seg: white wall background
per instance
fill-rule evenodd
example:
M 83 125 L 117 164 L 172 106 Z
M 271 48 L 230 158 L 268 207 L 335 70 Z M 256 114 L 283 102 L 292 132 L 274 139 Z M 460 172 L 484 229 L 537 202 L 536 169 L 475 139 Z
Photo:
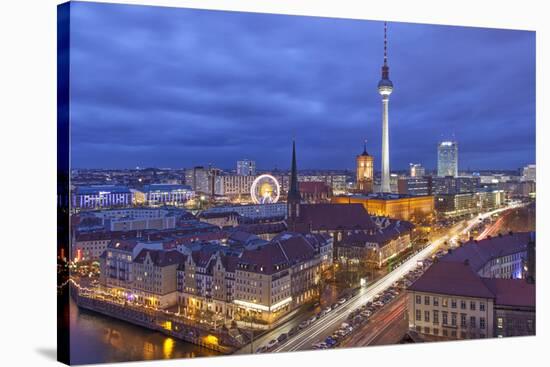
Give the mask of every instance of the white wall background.
M 2 366 L 48 366 L 55 364 L 56 333 L 55 253 L 56 217 L 56 10 L 57 0 L 9 0 L 0 2 L 0 142 L 2 168 L 0 182 L 2 227 L 1 248 L 0 343 Z M 184 0 L 134 1 L 127 0 L 117 2 L 324 16 L 522 29 L 537 30 L 537 102 L 538 244 L 538 292 L 537 337 L 484 341 L 397 346 L 248 357 L 223 357 L 181 361 L 145 362 L 139 366 L 169 366 L 177 363 L 189 366 L 277 366 L 304 365 L 331 366 L 349 364 L 376 366 L 411 365 L 438 366 L 443 363 L 448 366 L 518 366 L 525 363 L 542 364 L 543 353 L 549 344 L 548 299 L 549 282 L 544 263 L 548 258 L 548 231 L 543 225 L 549 217 L 544 211 L 550 208 L 546 186 L 548 146 L 543 143 L 548 136 L 548 107 L 550 82 L 548 76 L 550 40 L 545 2 L 539 0 L 501 1 L 381 0 L 374 1 L 238 0 Z

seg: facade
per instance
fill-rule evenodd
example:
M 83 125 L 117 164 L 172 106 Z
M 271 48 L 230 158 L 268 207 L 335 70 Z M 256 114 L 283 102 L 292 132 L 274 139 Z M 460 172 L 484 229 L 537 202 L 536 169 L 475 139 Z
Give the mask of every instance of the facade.
M 431 195 L 432 181 L 432 176 L 413 176 L 411 177 L 402 177 L 398 179 L 398 194 L 402 195 L 419 196 L 426 196 Z
M 381 216 L 387 216 L 394 219 L 416 222 L 430 220 L 434 212 L 434 197 L 430 195 L 426 196 L 413 196 L 393 194 L 373 194 L 369 195 L 361 195 L 341 196 L 333 197 L 331 202 L 341 204 L 351 204 L 355 203 L 362 204 L 366 210 L 370 215 Z
M 182 205 L 190 199 L 194 197 L 195 194 L 191 187 L 187 185 L 169 184 L 153 184 L 149 185 L 145 185 L 142 190 L 145 197 L 145 201 L 149 206 L 168 205 L 172 205 L 177 206 Z
M 220 252 L 211 252 L 202 250 L 194 252 L 186 258 L 185 262 L 178 267 L 177 277 L 178 302 L 181 312 L 187 315 L 193 315 L 202 312 L 210 312 L 221 316 L 225 318 L 233 319 L 234 313 L 233 301 L 235 285 L 235 271 L 237 264 L 238 257 L 234 256 L 228 256 Z
M 324 182 L 317 182 L 312 181 L 308 182 L 299 182 L 299 189 L 302 200 L 306 203 L 325 203 L 329 202 L 332 195 L 332 191 L 329 185 Z
M 365 142 L 364 152 L 356 157 L 356 191 L 364 193 L 373 193 L 374 173 L 374 158 L 367 153 L 366 146 Z
M 501 207 L 505 202 L 505 192 L 502 190 L 486 190 L 479 192 L 436 195 L 435 202 L 435 209 L 440 217 L 450 218 L 476 214 L 483 210 L 491 210 Z
M 320 272 L 332 263 L 332 239 L 327 236 L 310 234 L 282 233 L 269 242 L 254 249 L 246 249 L 239 255 L 231 256 L 218 252 L 199 251 L 192 253 L 178 270 L 178 298 L 183 311 L 188 314 L 209 311 L 223 317 L 244 321 L 248 320 L 266 324 L 271 323 L 295 308 L 314 299 L 318 293 L 317 285 L 319 281 Z
M 522 181 L 536 181 L 536 166 L 535 164 L 531 164 L 526 166 L 522 169 L 522 178 L 521 176 Z
M 458 176 L 458 145 L 456 141 L 443 141 L 438 144 L 438 176 L 441 177 L 450 176 L 454 177 Z
M 251 187 L 253 183 L 257 176 L 247 175 L 224 175 L 220 176 L 217 176 L 214 181 L 214 194 L 221 196 L 249 196 Z
M 90 233 L 79 233 L 74 236 L 72 242 L 72 259 L 79 261 L 91 261 L 98 260 L 103 253 L 107 248 L 108 245 L 111 241 L 111 234 L 107 232 L 94 232 Z
M 256 174 L 256 162 L 251 160 L 245 159 L 243 160 L 237 161 L 237 175 L 242 176 L 255 176 Z
M 439 216 L 447 218 L 457 217 L 474 214 L 480 211 L 478 194 L 474 193 L 463 193 L 461 194 L 449 194 L 437 195 L 435 199 L 435 208 L 438 215 Z
M 142 249 L 133 261 L 133 268 L 132 266 L 133 277 L 131 300 L 138 303 L 163 309 L 168 308 L 177 304 L 177 283 L 176 270 L 180 263 L 184 262 L 185 256 L 174 250 L 170 251 L 160 250 Z
M 186 185 L 190 186 L 194 192 L 204 194 L 211 194 L 211 190 L 209 170 L 202 166 L 197 166 L 193 168 L 185 170 L 185 181 Z
M 323 182 L 327 184 L 331 189 L 334 194 L 341 194 L 347 191 L 347 178 L 345 175 L 333 174 L 306 175 L 305 175 L 301 174 L 298 177 L 298 182 Z M 289 177 L 285 176 L 287 179 L 287 184 L 283 184 L 282 186 L 285 191 L 287 190 L 288 186 Z
M 216 226 L 220 228 L 234 227 L 238 225 L 240 216 L 237 212 L 233 212 L 229 211 L 230 212 L 202 212 L 197 215 L 200 221 L 208 223 Z
M 460 176 L 458 177 L 446 176 L 443 177 L 432 177 L 432 190 L 431 192 L 433 195 L 450 194 L 471 193 L 479 191 L 481 186 L 480 177 L 474 177 Z
M 154 229 L 159 230 L 172 229 L 176 227 L 177 218 L 185 212 L 179 209 L 147 208 L 126 208 L 122 209 L 113 209 L 89 212 L 88 216 L 96 218 L 101 221 L 101 225 L 104 230 L 112 232 L 123 231 L 131 231 L 150 230 Z
M 202 213 L 223 213 L 234 212 L 239 214 L 240 216 L 255 219 L 264 218 L 268 218 L 285 216 L 287 212 L 286 209 L 287 206 L 286 203 L 275 203 L 273 204 L 257 204 L 241 205 L 223 206 L 210 208 L 203 211 Z
M 133 202 L 132 193 L 129 188 L 125 186 L 105 185 L 90 185 L 88 186 L 80 186 L 76 188 L 72 194 L 72 207 L 78 209 L 95 209 L 100 208 L 123 207 L 131 206 Z
M 412 231 L 414 227 L 412 223 L 408 222 L 383 218 L 379 229 L 366 233 L 353 233 L 346 235 L 343 239 L 335 248 L 337 261 L 344 263 L 366 264 L 369 263 L 381 267 L 391 259 L 397 256 L 412 246 L 411 239 Z
M 531 278 L 522 275 L 521 264 L 525 262 L 526 250 L 528 246 L 534 247 L 534 233 L 517 233 L 493 238 L 481 241 L 472 241 L 451 252 L 436 262 L 407 289 L 408 298 L 409 328 L 415 331 L 428 340 L 480 338 L 527 335 L 535 335 L 535 286 Z
M 528 261 L 528 250 L 529 244 L 535 242 L 534 233 L 526 232 L 519 232 L 491 237 L 478 241 L 472 240 L 453 250 L 440 260 L 443 262 L 463 262 L 467 261 L 471 268 L 480 276 L 486 278 L 513 279 L 521 279 L 526 277 L 524 269 Z
M 416 164 L 410 163 L 410 174 L 409 172 L 410 177 L 423 177 L 426 175 L 425 170 L 425 169 L 421 164 L 417 163 Z
M 100 283 L 105 287 L 113 289 L 115 292 L 123 294 L 130 294 L 133 281 L 133 261 L 140 251 L 146 247 L 153 249 L 159 249 L 163 246 L 159 243 L 151 243 L 147 244 L 141 243 L 136 240 L 117 240 L 111 241 L 104 252 L 100 257 Z

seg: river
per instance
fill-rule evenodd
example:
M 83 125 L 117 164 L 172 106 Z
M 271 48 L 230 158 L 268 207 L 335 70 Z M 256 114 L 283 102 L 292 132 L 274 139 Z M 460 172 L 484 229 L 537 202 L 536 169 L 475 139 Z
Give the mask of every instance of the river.
M 133 361 L 166 359 L 189 358 L 220 355 L 217 352 L 182 341 L 132 324 L 78 308 L 71 298 L 70 305 L 70 316 L 71 364 L 84 364 Z

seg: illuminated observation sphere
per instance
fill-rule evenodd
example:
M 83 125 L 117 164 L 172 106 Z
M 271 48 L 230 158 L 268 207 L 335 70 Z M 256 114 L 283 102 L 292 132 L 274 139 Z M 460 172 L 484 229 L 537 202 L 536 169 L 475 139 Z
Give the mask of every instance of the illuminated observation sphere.
M 280 185 L 276 178 L 268 174 L 264 174 L 259 176 L 254 180 L 252 184 L 250 193 L 252 199 L 255 204 L 266 204 L 275 203 L 279 201 L 280 195 Z

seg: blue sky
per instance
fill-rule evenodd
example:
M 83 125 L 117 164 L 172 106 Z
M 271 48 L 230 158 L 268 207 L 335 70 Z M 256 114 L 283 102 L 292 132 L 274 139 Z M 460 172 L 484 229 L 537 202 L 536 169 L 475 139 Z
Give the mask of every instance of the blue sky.
M 236 160 L 243 158 L 255 159 L 259 168 L 289 168 L 292 138 L 296 139 L 299 168 L 352 168 L 365 140 L 379 170 L 381 145 L 381 102 L 376 88 L 383 59 L 383 22 L 341 19 L 76 2 L 71 7 L 71 112 L 72 166 L 80 168 L 171 167 L 177 168 L 211 164 L 224 168 L 233 168 Z M 429 168 L 436 167 L 436 142 L 454 136 L 459 143 L 459 169 L 515 169 L 535 161 L 535 32 L 427 25 L 390 22 L 388 26 L 390 77 L 395 86 L 390 101 L 390 160 L 392 169 L 405 169 L 410 162 L 419 162 Z

